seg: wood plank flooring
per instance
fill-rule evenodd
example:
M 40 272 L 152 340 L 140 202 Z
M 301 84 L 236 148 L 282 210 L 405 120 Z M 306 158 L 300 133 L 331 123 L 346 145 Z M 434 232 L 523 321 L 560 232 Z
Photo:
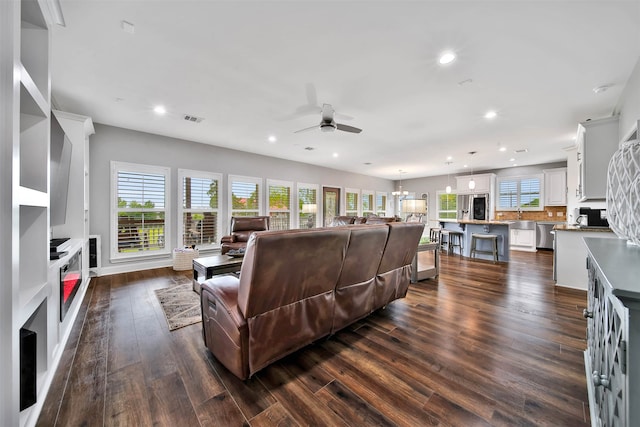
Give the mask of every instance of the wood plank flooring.
M 204 348 L 200 323 L 170 332 L 153 291 L 189 277 L 192 272 L 177 273 L 169 268 L 93 278 L 38 422 L 38 426 L 294 426 L 298 425 L 339 426 L 379 425 L 384 426 L 588 426 L 589 418 L 583 359 L 586 322 L 581 315 L 586 303 L 586 292 L 554 287 L 552 279 L 552 252 L 511 252 L 511 263 L 494 264 L 442 254 L 440 276 L 411 285 L 407 298 L 393 302 L 387 308 L 268 367 L 246 382 L 237 380 Z

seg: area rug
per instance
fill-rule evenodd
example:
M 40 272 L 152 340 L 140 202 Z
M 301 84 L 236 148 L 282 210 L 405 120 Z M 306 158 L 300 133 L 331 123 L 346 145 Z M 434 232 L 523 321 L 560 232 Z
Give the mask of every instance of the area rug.
M 182 283 L 178 283 L 169 287 L 155 290 L 156 295 L 164 312 L 170 331 L 172 331 L 202 321 L 200 303 L 200 297 L 192 288 L 192 281 Z

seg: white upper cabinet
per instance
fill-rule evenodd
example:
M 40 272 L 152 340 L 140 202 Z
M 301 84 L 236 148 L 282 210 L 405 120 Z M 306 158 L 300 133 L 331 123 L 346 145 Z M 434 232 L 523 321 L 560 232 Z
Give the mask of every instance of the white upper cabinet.
M 611 117 L 602 119 L 586 121 L 579 124 L 577 135 L 577 161 L 579 174 L 576 195 L 579 201 L 596 200 L 605 200 L 606 194 L 608 164 L 613 154 L 618 149 L 618 117 Z
M 456 177 L 457 194 L 485 194 L 483 193 L 493 194 L 495 187 L 495 174 L 478 174 L 476 175 L 465 175 Z M 469 182 L 473 179 L 475 183 L 475 189 L 469 189 Z
M 567 206 L 567 168 L 557 168 L 555 169 L 550 169 L 544 170 L 544 206 Z

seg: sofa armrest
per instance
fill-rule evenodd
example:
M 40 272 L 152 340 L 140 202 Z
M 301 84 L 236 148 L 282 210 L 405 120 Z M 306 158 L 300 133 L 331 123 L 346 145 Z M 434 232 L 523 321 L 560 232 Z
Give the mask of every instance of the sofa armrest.
M 236 238 L 235 235 L 226 235 L 228 236 L 223 236 L 221 239 L 221 243 L 234 243 L 236 242 Z
M 239 280 L 236 276 L 224 275 L 207 280 L 202 284 L 203 314 L 207 313 L 211 317 L 219 317 L 219 313 L 231 320 L 232 324 L 226 325 L 241 328 L 246 325 L 246 321 L 238 308 L 237 301 Z

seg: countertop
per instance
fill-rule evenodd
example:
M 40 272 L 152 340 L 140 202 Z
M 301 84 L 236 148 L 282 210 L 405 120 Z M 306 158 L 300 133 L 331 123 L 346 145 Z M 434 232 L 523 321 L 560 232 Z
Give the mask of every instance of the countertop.
M 438 220 L 439 222 L 452 223 L 464 224 L 481 225 L 510 225 L 508 224 L 515 221 L 508 221 L 486 220 L 464 220 L 450 219 L 448 220 Z
M 612 230 L 607 227 L 585 227 L 573 225 L 569 225 L 565 223 L 561 224 L 554 225 L 554 231 L 563 231 L 586 232 L 611 232 Z
M 596 264 L 611 287 L 613 294 L 619 297 L 640 300 L 640 282 L 637 277 L 640 277 L 640 247 L 627 244 L 626 240 L 620 239 L 606 239 L 594 237 L 584 238 L 588 251 L 592 256 Z

